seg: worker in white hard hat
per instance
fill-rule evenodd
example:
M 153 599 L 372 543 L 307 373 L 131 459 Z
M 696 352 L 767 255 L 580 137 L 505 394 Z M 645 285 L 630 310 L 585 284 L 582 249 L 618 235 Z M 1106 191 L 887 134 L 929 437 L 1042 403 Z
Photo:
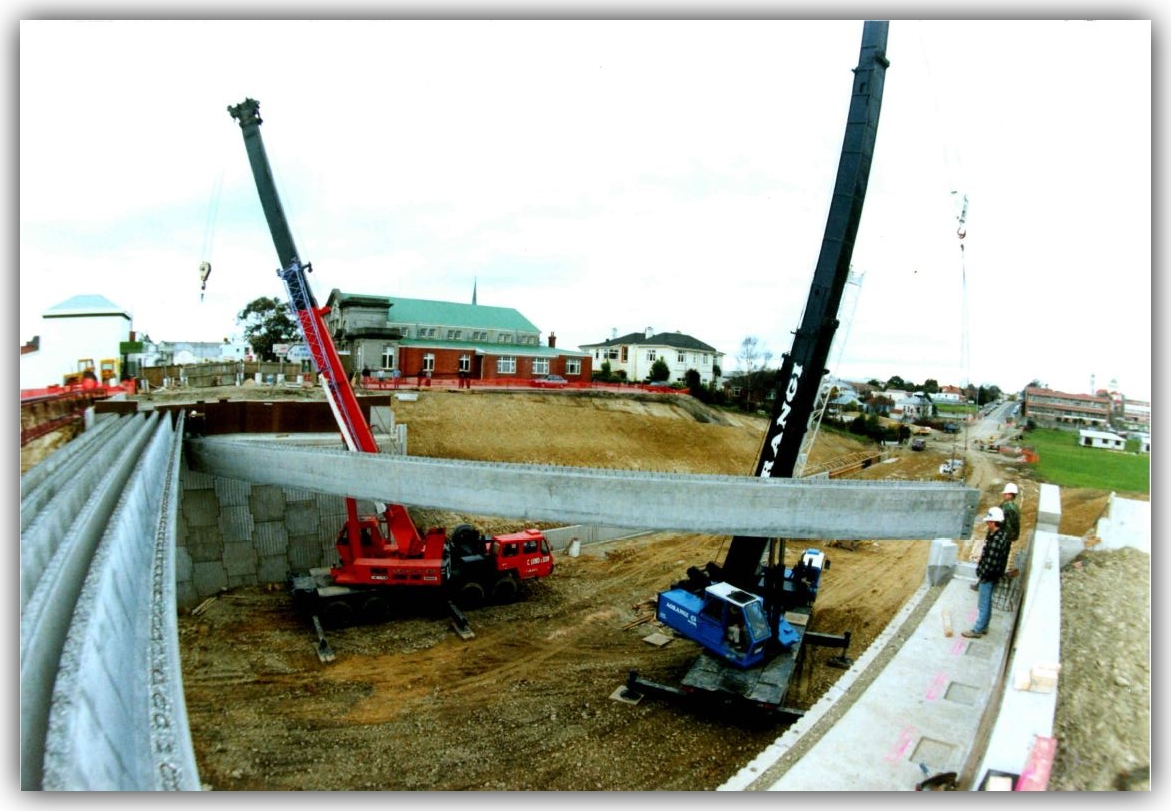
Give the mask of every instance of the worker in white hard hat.
M 1004 526 L 1007 537 L 1010 543 L 1018 540 L 1020 531 L 1020 513 L 1017 501 L 1019 490 L 1018 486 L 1012 482 L 1007 482 L 1004 487 L 1002 493 L 1002 501 L 1000 507 L 1004 514 Z
M 967 638 L 982 638 L 987 632 L 991 617 L 993 588 L 1006 571 L 1011 547 L 1004 528 L 1005 515 L 1001 507 L 991 507 L 985 517 L 987 528 L 987 534 L 977 567 L 978 589 L 978 615 L 972 629 L 963 631 L 961 635 Z
M 1019 493 L 1018 485 L 1012 482 L 1008 482 L 1004 486 L 1002 493 L 1002 501 L 999 506 L 1004 514 L 1004 525 L 1005 533 L 1010 544 L 1018 540 L 1020 532 L 1020 511 L 1016 500 Z M 972 584 L 971 590 L 978 590 L 978 584 Z

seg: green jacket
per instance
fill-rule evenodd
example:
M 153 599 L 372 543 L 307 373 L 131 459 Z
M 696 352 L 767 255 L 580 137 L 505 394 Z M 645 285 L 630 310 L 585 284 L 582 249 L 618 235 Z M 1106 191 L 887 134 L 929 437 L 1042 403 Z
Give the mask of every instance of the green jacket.
M 1015 499 L 1007 499 L 1002 502 L 1001 507 L 1004 514 L 1004 529 L 1008 541 L 1013 542 L 1019 539 L 1020 527 L 1020 511 Z

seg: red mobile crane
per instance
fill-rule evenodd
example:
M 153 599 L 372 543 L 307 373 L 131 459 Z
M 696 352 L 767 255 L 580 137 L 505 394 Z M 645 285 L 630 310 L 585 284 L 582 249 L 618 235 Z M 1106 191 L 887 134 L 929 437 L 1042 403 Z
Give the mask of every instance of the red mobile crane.
M 442 594 L 453 617 L 456 630 L 466 638 L 473 635 L 457 605 L 469 609 L 488 601 L 509 602 L 519 597 L 522 581 L 549 576 L 555 566 L 547 539 L 537 528 L 487 538 L 470 524 L 459 524 L 450 534 L 441 526 L 420 533 L 404 505 L 386 504 L 378 515 L 359 515 L 356 499 L 346 498 L 346 522 L 337 535 L 336 548 L 340 562 L 329 568 L 289 574 L 289 586 L 297 609 L 313 618 L 320 640 L 319 653 L 323 660 L 333 659 L 321 629 L 389 619 L 392 596 L 404 587 L 418 587 Z M 306 278 L 312 264 L 302 262 L 285 217 L 260 133 L 259 102 L 247 99 L 227 111 L 239 122 L 263 209 L 281 263 L 277 272 L 286 287 L 289 302 L 316 369 L 324 380 L 324 391 L 347 447 L 354 452 L 376 453 L 380 451 L 362 411 L 323 318 L 329 308 L 318 306 Z

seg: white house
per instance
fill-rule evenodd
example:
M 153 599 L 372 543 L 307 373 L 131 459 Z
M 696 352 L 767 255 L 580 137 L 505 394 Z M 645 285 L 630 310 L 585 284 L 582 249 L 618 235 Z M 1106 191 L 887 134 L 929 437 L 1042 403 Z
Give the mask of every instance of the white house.
M 890 418 L 895 419 L 902 419 L 908 421 L 931 416 L 931 403 L 922 393 L 908 394 L 903 393 L 903 396 L 897 398 L 890 412 Z
M 967 401 L 967 399 L 963 390 L 952 385 L 945 385 L 940 387 L 939 391 L 932 395 L 932 399 L 937 403 L 959 404 Z
M 243 341 L 226 339 L 221 342 L 161 341 L 154 345 L 150 365 L 188 365 L 200 363 L 251 360 L 251 346 Z
M 97 374 L 103 361 L 113 361 L 120 366 L 122 343 L 131 340 L 132 322 L 131 314 L 99 294 L 76 295 L 42 312 L 41 333 L 29 342 L 29 350 L 22 349 L 20 357 L 20 389 L 35 389 L 62 384 L 65 375 L 79 371 L 79 365 L 89 361 Z
M 627 381 L 641 382 L 650 375 L 652 367 L 658 359 L 664 360 L 670 371 L 668 382 L 684 382 L 687 371 L 693 369 L 699 374 L 700 384 L 707 385 L 715 382 L 715 367 L 720 368 L 722 375 L 724 354 L 698 339 L 677 331 L 657 333 L 649 326 L 642 333 L 631 333 L 619 337 L 613 329 L 611 339 L 598 343 L 578 346 L 580 350 L 591 354 L 593 371 L 600 371 L 607 362 L 612 373 L 625 372 Z
M 1125 450 L 1125 439 L 1113 433 L 1098 431 L 1087 429 L 1081 429 L 1079 432 L 1079 445 L 1087 447 L 1102 448 L 1118 450 Z

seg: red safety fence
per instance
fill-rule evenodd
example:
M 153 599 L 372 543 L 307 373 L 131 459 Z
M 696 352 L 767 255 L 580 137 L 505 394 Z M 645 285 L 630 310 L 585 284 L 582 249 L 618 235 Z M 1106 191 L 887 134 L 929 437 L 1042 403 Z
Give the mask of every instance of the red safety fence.
M 609 383 L 596 381 L 568 382 L 562 385 L 552 385 L 539 380 L 524 378 L 463 379 L 452 377 L 432 377 L 409 375 L 395 380 L 388 377 L 381 380 L 374 377 L 359 378 L 355 384 L 357 391 L 392 391 L 398 389 L 424 389 L 428 388 L 498 390 L 533 389 L 556 391 L 567 390 L 609 391 L 619 393 L 641 392 L 665 394 L 688 394 L 687 390 L 662 385 Z
M 134 381 L 129 381 L 122 386 L 102 386 L 90 381 L 67 386 L 51 386 L 41 389 L 21 389 L 21 447 L 33 440 L 84 420 L 84 412 L 96 401 L 106 399 L 120 392 L 134 393 Z

